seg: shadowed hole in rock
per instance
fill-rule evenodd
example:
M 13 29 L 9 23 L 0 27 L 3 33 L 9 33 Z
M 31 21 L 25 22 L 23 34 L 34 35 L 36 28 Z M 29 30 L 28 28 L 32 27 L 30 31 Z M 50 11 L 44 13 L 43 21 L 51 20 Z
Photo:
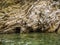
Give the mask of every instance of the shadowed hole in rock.
M 15 27 L 14 31 L 15 29 L 15 33 L 20 33 L 21 28 L 19 27 Z
M 28 27 L 27 29 L 29 30 L 29 34 L 30 33 L 34 32 L 32 27 Z
M 37 28 L 35 32 L 42 33 L 42 30 L 39 28 Z
M 58 0 L 52 0 L 55 1 L 60 1 Z

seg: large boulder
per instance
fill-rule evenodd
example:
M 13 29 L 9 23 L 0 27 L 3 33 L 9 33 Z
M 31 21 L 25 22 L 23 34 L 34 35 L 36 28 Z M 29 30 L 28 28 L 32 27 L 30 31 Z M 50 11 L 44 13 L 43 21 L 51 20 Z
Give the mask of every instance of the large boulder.
M 8 6 L 6 8 L 2 8 L 0 12 L 0 24 L 2 24 L 0 25 L 0 33 L 11 33 L 11 32 L 13 33 L 16 32 L 16 31 L 19 32 L 19 30 L 20 30 L 21 33 L 29 33 L 29 32 L 57 32 L 57 31 L 59 32 L 58 30 L 59 30 L 58 27 L 60 28 L 59 24 L 60 25 L 60 2 L 59 1 L 53 1 L 53 0 L 34 0 L 34 1 L 30 0 L 27 1 L 27 0 L 21 1 L 21 0 L 15 2 L 13 1 L 13 2 L 17 4 L 13 4 L 13 5 Z M 22 4 L 22 2 L 25 4 Z M 8 0 L 7 2 L 9 2 Z M 19 27 L 19 28 L 16 28 Z M 20 2 L 19 2 L 20 1 Z M 17 2 L 17 3 L 16 2 Z M 3 7 L 3 6 L 2 6 Z M 19 29 L 20 28 L 20 29 Z M 17 30 L 18 30 L 18 31 Z

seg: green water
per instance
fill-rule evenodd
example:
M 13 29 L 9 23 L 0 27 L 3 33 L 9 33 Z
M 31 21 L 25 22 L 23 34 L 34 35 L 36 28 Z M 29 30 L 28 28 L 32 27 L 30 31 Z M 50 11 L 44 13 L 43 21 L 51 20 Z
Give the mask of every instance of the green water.
M 31 34 L 0 34 L 0 45 L 60 45 L 60 34 L 50 33 L 35 33 Z

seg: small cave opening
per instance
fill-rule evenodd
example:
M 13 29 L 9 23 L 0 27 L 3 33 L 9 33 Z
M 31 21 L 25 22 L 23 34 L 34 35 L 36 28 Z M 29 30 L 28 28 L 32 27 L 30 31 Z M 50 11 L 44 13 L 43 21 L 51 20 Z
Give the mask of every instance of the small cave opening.
M 21 28 L 19 27 L 15 27 L 14 31 L 15 29 L 15 33 L 20 33 Z

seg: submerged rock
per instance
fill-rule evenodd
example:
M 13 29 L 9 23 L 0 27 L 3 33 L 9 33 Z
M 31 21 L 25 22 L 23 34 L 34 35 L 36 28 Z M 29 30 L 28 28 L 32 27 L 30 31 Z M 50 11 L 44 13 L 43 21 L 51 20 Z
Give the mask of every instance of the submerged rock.
M 0 16 L 1 18 L 0 18 L 0 23 L 1 25 L 0 25 L 0 33 L 11 33 L 11 32 L 14 33 L 15 32 L 16 33 L 17 30 L 19 31 L 20 30 L 20 32 L 19 33 L 29 33 L 29 32 L 57 32 L 57 31 L 59 32 L 58 30 L 60 30 L 59 28 L 60 28 L 59 24 L 60 25 L 60 6 L 59 5 L 60 5 L 60 2 L 59 1 L 53 1 L 53 0 L 36 0 L 36 1 L 31 1 L 29 0 L 29 1 L 26 0 L 26 1 L 23 1 L 24 3 L 22 6 L 21 2 L 17 3 L 17 4 L 11 5 L 6 8 L 4 8 L 1 10 L 1 14 L 0 14 L 1 16 Z M 17 29 L 16 27 L 19 27 L 20 29 Z M 58 28 L 59 27 L 59 28 Z M 16 28 L 16 29 L 15 28 Z

